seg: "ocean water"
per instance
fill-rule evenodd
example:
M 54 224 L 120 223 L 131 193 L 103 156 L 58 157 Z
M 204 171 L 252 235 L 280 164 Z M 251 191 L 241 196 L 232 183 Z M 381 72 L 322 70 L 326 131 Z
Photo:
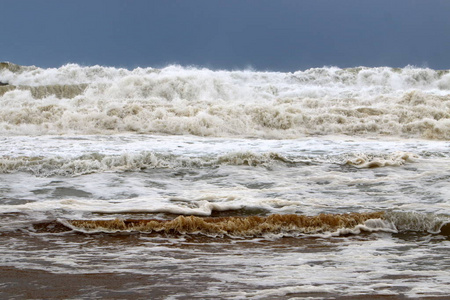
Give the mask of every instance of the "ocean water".
M 0 246 L 0 295 L 4 298 L 47 298 L 232 299 L 280 299 L 303 298 L 320 299 L 384 297 L 388 299 L 450 297 L 450 72 L 412 67 L 397 69 L 387 67 L 342 69 L 334 67 L 317 68 L 292 73 L 198 69 L 192 67 L 170 66 L 162 69 L 138 68 L 133 70 L 72 64 L 49 69 L 0 63 Z

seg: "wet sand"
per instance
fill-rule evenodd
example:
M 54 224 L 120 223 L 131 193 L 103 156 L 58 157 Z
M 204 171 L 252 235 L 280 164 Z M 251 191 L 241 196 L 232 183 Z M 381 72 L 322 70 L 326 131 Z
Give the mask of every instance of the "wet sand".
M 152 298 L 163 298 L 168 292 L 156 287 L 152 288 L 158 281 L 143 275 L 101 274 L 54 274 L 49 272 L 38 270 L 22 270 L 12 267 L 0 267 L 0 279 L 2 288 L 0 292 L 0 297 L 4 299 L 50 299 L 89 298 L 128 299 L 140 297 L 144 298 L 142 292 L 137 291 L 133 292 L 132 289 L 144 288 Z M 183 294 L 183 287 L 178 287 Z
M 164 299 L 170 295 L 176 295 L 178 299 L 184 299 L 201 298 L 189 295 L 191 290 L 202 288 L 198 284 L 199 277 L 194 284 L 189 282 L 175 284 L 169 288 L 158 286 L 165 278 L 156 278 L 145 275 L 127 274 L 115 274 L 111 273 L 99 274 L 55 274 L 48 272 L 37 270 L 20 270 L 13 267 L 0 267 L 0 278 L 1 284 L 0 297 L 4 299 L 96 299 Z M 295 293 L 276 298 L 279 299 L 290 299 L 294 297 L 309 297 L 327 299 L 407 299 L 403 296 L 364 295 L 343 297 L 336 295 L 309 293 L 299 294 Z M 210 279 L 206 278 L 201 278 L 207 284 Z
M 198 276 L 191 282 L 177 282 L 173 280 L 170 285 L 170 278 L 156 278 L 152 276 L 132 274 L 116 274 L 112 273 L 96 274 L 56 274 L 39 270 L 22 270 L 12 267 L 0 267 L 0 280 L 1 284 L 0 297 L 4 299 L 117 299 L 166 299 L 170 294 L 178 299 L 209 299 L 192 294 L 211 284 L 210 279 L 205 277 Z M 304 298 L 323 299 L 341 299 L 345 300 L 362 299 L 408 299 L 401 295 L 371 295 L 341 296 L 333 294 L 319 293 L 293 293 L 275 298 L 280 299 Z M 425 297 L 424 299 L 440 299 L 440 297 Z M 223 284 L 217 282 L 217 286 Z

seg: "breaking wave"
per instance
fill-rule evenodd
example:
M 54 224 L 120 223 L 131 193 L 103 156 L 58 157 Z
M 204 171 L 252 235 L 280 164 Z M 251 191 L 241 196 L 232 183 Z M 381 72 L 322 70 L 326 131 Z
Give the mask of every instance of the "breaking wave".
M 68 157 L 29 157 L 25 156 L 19 157 L 9 157 L 5 156 L 0 158 L 0 173 L 28 172 L 38 176 L 52 176 L 56 175 L 65 176 L 79 175 L 112 171 L 120 172 L 131 171 L 139 171 L 149 169 L 199 168 L 212 167 L 221 165 L 248 166 L 255 166 L 269 167 L 277 163 L 292 165 L 299 163 L 309 163 L 306 161 L 293 161 L 277 153 L 256 153 L 248 151 L 246 152 L 237 152 L 229 153 L 215 157 L 203 156 L 205 157 L 190 157 L 180 156 L 150 152 L 144 152 L 132 154 L 112 155 L 108 155 L 97 153 L 87 154 L 72 158 Z
M 155 232 L 183 234 L 224 235 L 237 237 L 258 236 L 269 234 L 304 234 L 319 233 L 347 229 L 352 229 L 358 225 L 362 225 L 369 219 L 379 218 L 382 214 L 378 213 L 365 214 L 331 215 L 323 214 L 313 217 L 298 215 L 282 215 L 276 214 L 265 217 L 254 216 L 242 217 L 207 218 L 194 216 L 180 216 L 172 220 L 121 220 L 117 219 L 111 220 L 79 220 L 61 221 L 66 225 L 75 230 L 86 232 L 109 232 L 126 231 Z
M 73 230 L 87 233 L 104 232 L 108 233 L 123 232 L 136 232 L 174 234 L 198 234 L 210 236 L 249 237 L 272 235 L 291 236 L 309 234 L 325 234 L 325 236 L 331 236 L 351 234 L 358 234 L 362 232 L 382 231 L 394 233 L 408 231 L 425 232 L 448 235 L 450 234 L 449 218 L 428 214 L 393 212 L 375 212 L 371 213 L 323 214 L 312 216 L 289 214 L 285 215 L 275 214 L 264 217 L 258 216 L 236 217 L 213 217 L 179 216 L 171 220 L 147 219 L 133 220 L 129 219 L 97 220 L 59 220 L 59 222 Z
M 359 168 L 372 168 L 392 166 L 400 166 L 406 163 L 413 163 L 419 156 L 415 154 L 406 152 L 398 152 L 382 155 L 377 155 L 360 153 L 352 156 L 347 154 L 333 156 L 301 157 L 303 156 L 287 157 L 275 152 L 267 152 L 259 153 L 250 151 L 238 152 L 231 152 L 215 156 L 209 155 L 192 157 L 188 156 L 159 153 L 155 152 L 144 151 L 139 153 L 126 153 L 119 155 L 109 155 L 98 153 L 92 153 L 74 157 L 63 157 L 59 156 L 51 157 L 38 156 L 34 157 L 24 156 L 13 157 L 7 156 L 0 157 L 0 174 L 4 173 L 25 172 L 40 176 L 75 176 L 94 173 L 111 172 L 143 171 L 150 169 L 210 168 L 225 165 L 271 168 L 277 165 L 290 167 L 326 163 L 342 165 L 349 165 Z
M 217 71 L 176 66 L 169 66 L 163 69 L 141 68 L 130 70 L 98 66 L 86 67 L 70 64 L 57 68 L 42 69 L 35 67 L 24 67 L 2 62 L 0 69 L 0 100 L 2 107 L 0 114 L 0 132 L 7 134 L 110 134 L 128 132 L 155 134 L 191 134 L 201 136 L 274 138 L 293 138 L 309 135 L 340 134 L 357 135 L 389 135 L 438 139 L 450 139 L 450 72 L 410 67 L 401 69 L 383 68 L 364 68 L 340 69 L 335 67 L 311 69 L 294 73 L 239 71 Z
M 447 216 L 441 216 L 429 213 L 428 214 L 413 212 L 389 212 L 385 214 L 384 218 L 395 225 L 398 231 L 404 232 L 405 231 L 426 232 L 438 234 L 439 233 L 446 235 L 450 235 L 450 218 Z
M 20 171 L 32 173 L 36 175 L 45 176 L 62 175 L 64 176 L 79 175 L 109 171 L 133 171 L 142 170 L 150 168 L 171 168 L 196 165 L 197 161 L 192 159 L 178 159 L 168 155 L 160 155 L 150 152 L 136 154 L 125 154 L 117 156 L 110 156 L 97 153 L 88 154 L 73 158 L 59 157 L 4 157 L 0 159 L 0 173 L 8 173 Z

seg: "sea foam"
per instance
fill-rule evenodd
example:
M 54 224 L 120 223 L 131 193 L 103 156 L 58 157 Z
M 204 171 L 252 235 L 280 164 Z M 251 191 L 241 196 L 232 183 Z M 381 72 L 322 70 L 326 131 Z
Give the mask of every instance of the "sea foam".
M 44 69 L 33 67 L 0 67 L 0 80 L 9 84 L 0 87 L 0 102 L 3 108 L 0 114 L 0 131 L 4 134 L 111 134 L 129 132 L 160 134 L 211 136 L 219 137 L 294 138 L 311 135 L 345 134 L 366 136 L 387 135 L 445 140 L 450 138 L 450 74 L 446 71 L 407 67 L 402 69 L 382 68 L 364 68 L 342 69 L 334 67 L 311 69 L 294 73 L 214 70 L 171 66 L 162 69 L 142 68 L 131 70 L 97 66 L 87 67 L 70 64 L 57 68 Z

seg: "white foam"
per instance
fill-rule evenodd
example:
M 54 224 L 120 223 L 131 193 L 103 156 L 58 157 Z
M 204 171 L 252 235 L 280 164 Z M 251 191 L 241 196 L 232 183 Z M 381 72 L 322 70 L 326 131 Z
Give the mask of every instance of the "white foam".
M 408 162 L 413 162 L 418 159 L 418 155 L 412 153 L 404 152 L 396 152 L 382 157 L 376 157 L 362 153 L 363 154 L 357 154 L 355 158 L 347 160 L 347 164 L 353 165 L 359 168 L 372 168 L 388 166 L 400 166 Z
M 388 135 L 437 139 L 447 139 L 450 126 L 448 119 L 449 97 L 447 82 L 450 75 L 429 69 L 407 68 L 396 70 L 385 68 L 367 68 L 355 69 L 321 68 L 292 73 L 241 71 L 219 71 L 171 66 L 160 70 L 139 68 L 132 70 L 98 67 L 83 67 L 71 64 L 57 69 L 35 69 L 15 74 L 4 68 L 1 74 L 10 84 L 42 87 L 47 90 L 40 99 L 33 99 L 29 91 L 14 90 L 5 93 L 0 99 L 3 108 L 0 114 L 0 132 L 7 134 L 65 134 L 73 132 L 86 134 L 136 132 L 140 133 L 191 134 L 202 136 L 221 136 L 275 138 L 296 138 L 313 134 Z M 80 94 L 71 99 L 56 99 L 62 96 L 48 95 L 47 86 L 81 84 L 88 86 Z

